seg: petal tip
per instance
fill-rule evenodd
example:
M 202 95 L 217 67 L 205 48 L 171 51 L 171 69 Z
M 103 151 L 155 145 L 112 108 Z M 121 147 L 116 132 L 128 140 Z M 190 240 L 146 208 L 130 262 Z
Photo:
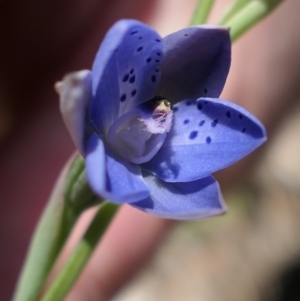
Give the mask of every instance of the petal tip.
M 89 70 L 81 70 L 83 71 L 74 72 L 66 75 L 63 79 L 55 84 L 55 91 L 59 94 L 60 98 L 60 109 L 63 119 L 76 147 L 78 148 L 81 154 L 83 154 L 83 143 L 85 127 L 85 120 L 86 108 L 89 97 L 90 89 L 90 81 L 91 79 Z

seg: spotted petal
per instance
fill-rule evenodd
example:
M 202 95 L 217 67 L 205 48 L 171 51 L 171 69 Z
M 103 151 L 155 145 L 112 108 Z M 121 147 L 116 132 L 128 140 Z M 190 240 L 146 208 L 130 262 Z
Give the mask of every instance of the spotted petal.
M 185 183 L 167 183 L 160 180 L 154 176 L 146 173 L 145 180 L 151 190 L 151 195 L 147 198 L 141 201 L 130 204 L 139 209 L 151 214 L 161 217 L 182 220 L 187 220 L 203 218 L 221 214 L 225 212 L 226 208 L 218 184 L 214 178 L 210 176 L 196 181 Z
M 143 199 L 149 195 L 149 190 L 141 175 L 141 171 L 139 166 L 124 162 L 119 159 L 116 159 L 113 154 L 111 154 L 109 150 L 105 150 L 105 147 L 101 139 L 94 133 L 90 138 L 87 144 L 86 155 L 86 170 L 88 182 L 95 193 L 101 197 L 117 204 L 134 202 Z
M 155 31 L 144 24 L 133 20 L 121 20 L 114 25 L 108 32 L 98 52 L 92 68 L 92 98 L 90 102 L 90 117 L 93 123 L 100 132 L 107 132 L 109 127 L 117 117 L 127 112 L 141 103 L 147 101 L 152 97 L 160 77 L 159 67 L 163 56 L 161 38 Z
M 174 108 L 174 122 L 172 128 L 159 152 L 155 155 L 153 159 L 143 165 L 143 168 L 162 179 L 169 182 L 180 182 L 193 181 L 205 177 L 218 170 L 228 166 L 245 156 L 262 144 L 266 139 L 266 133 L 262 124 L 253 116 L 244 109 L 233 103 L 218 99 L 202 98 L 197 101 L 193 100 L 189 100 L 178 103 Z
M 230 36 L 227 28 L 222 27 L 204 25 L 206 26 L 199 26 L 189 27 L 168 35 L 163 39 L 164 51 L 164 60 L 161 67 L 162 77 L 158 88 L 156 94 L 167 98 L 172 103 L 176 103 L 184 99 L 204 97 L 219 97 L 225 83 L 228 73 L 230 65 L 231 49 Z

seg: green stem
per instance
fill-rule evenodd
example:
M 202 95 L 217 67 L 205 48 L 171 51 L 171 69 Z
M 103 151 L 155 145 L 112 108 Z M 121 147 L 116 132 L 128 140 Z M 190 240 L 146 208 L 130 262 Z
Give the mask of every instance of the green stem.
M 249 3 L 249 0 L 236 0 L 236 1 L 229 5 L 229 6 L 225 11 L 222 16 L 219 22 L 217 22 L 221 25 L 223 25 L 227 22 L 236 14 L 247 4 Z
M 222 25 L 231 28 L 230 33 L 232 42 L 235 41 L 248 30 L 253 27 L 253 26 L 264 18 L 271 12 L 272 12 L 275 7 L 284 0 L 252 0 L 246 5 L 236 14 L 223 24 Z
M 197 25 L 206 23 L 209 15 L 214 4 L 215 0 L 199 0 L 193 16 L 190 25 Z
M 102 204 L 89 227 L 82 239 L 71 255 L 63 268 L 50 287 L 40 301 L 59 301 L 64 299 L 68 292 L 79 276 L 93 252 L 100 238 L 102 237 L 111 221 L 118 209 L 118 206 L 110 203 Z
M 66 239 L 77 219 L 79 215 L 79 213 L 65 207 L 64 204 L 63 197 L 67 170 L 64 169 L 53 191 L 48 204 L 43 213 L 32 239 L 25 263 L 19 278 L 13 301 L 34 301 L 37 297 Z
M 86 180 L 85 173 L 85 165 L 82 157 L 79 154 L 72 163 L 67 165 L 62 172 L 50 198 L 49 202 L 40 220 L 33 237 L 26 260 L 19 279 L 13 301 L 35 301 L 41 290 L 57 258 L 80 214 L 86 209 L 102 201 L 93 194 Z

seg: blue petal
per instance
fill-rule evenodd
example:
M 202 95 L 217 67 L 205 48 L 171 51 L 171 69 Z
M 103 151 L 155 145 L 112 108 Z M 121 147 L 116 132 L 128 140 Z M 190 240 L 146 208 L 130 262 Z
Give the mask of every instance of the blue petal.
M 162 77 L 158 88 L 155 94 L 165 97 L 170 103 L 176 103 L 184 99 L 204 97 L 219 97 L 226 80 L 230 66 L 231 54 L 231 45 L 229 33 L 227 29 L 222 27 L 206 25 L 186 28 L 167 36 L 163 40 L 165 57 L 161 67 Z
M 183 220 L 199 219 L 216 215 L 222 214 L 227 210 L 223 200 L 218 184 L 214 178 L 210 176 L 196 181 L 184 183 L 167 183 L 160 180 L 154 176 L 148 174 L 145 176 L 145 180 L 151 190 L 151 195 L 147 198 L 141 201 L 131 204 L 135 207 L 146 212 L 160 217 Z
M 87 111 L 87 105 L 89 97 L 91 84 L 91 76 L 90 71 L 86 70 L 81 71 L 72 73 L 66 75 L 61 82 L 56 83 L 55 87 L 60 95 L 60 110 L 62 114 L 64 121 L 74 143 L 82 155 L 84 153 L 84 138 L 86 131 L 89 127 L 89 125 L 86 117 Z
M 173 108 L 174 112 L 174 122 L 172 128 L 159 152 L 155 155 L 153 159 L 143 165 L 143 168 L 167 182 L 184 182 L 196 180 L 205 177 L 218 170 L 227 167 L 251 152 L 263 143 L 266 139 L 266 133 L 262 124 L 253 116 L 244 109 L 233 103 L 227 101 L 215 99 L 203 98 L 197 101 L 191 100 L 187 100 L 179 103 Z
M 106 158 L 104 145 L 102 141 L 95 132 L 89 139 L 86 146 L 85 151 L 86 155 L 85 157 L 86 171 L 86 175 L 89 183 L 92 189 L 98 196 L 103 197 L 102 192 L 106 190 Z
M 90 117 L 93 123 L 100 132 L 107 131 L 109 127 L 117 117 L 125 113 L 135 107 L 139 104 L 148 100 L 152 97 L 160 77 L 159 67 L 163 56 L 161 38 L 155 31 L 142 23 L 132 20 L 121 20 L 114 25 L 108 32 L 98 52 L 92 68 L 92 98 L 90 102 Z
M 125 203 L 135 202 L 149 196 L 149 190 L 141 175 L 141 171 L 139 166 L 124 162 L 116 158 L 109 151 L 105 151 L 104 145 L 100 138 L 95 134 L 93 134 L 88 141 L 86 151 L 86 172 L 88 181 L 92 189 L 96 194 L 105 199 L 118 204 Z

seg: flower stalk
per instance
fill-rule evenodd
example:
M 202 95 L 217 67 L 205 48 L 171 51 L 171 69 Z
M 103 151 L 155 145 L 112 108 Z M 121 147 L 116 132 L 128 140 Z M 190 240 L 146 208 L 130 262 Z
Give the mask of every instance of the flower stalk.
M 88 185 L 85 179 L 85 170 L 84 161 L 80 155 L 75 158 L 70 167 L 68 163 L 62 172 L 56 184 L 47 206 L 35 231 L 25 263 L 21 273 L 13 300 L 16 301 L 34 301 L 39 294 L 59 254 L 81 213 L 89 207 L 101 201 L 98 197 L 93 194 Z
M 198 0 L 198 4 L 197 5 L 193 16 L 191 21 L 190 25 L 195 25 L 204 24 L 206 23 L 214 4 L 215 0 Z
M 120 206 L 109 203 L 103 203 L 100 207 L 89 227 L 84 235 L 82 239 L 75 249 L 65 265 L 46 293 L 42 298 L 41 301 L 58 301 L 63 300 L 67 293 L 79 276 L 93 252 L 100 238 L 102 237 L 114 216 Z
M 37 297 L 55 261 L 63 245 L 78 217 L 79 213 L 67 208 L 64 204 L 62 196 L 64 191 L 67 169 L 65 168 L 60 176 L 51 196 L 48 204 L 42 216 L 32 239 L 25 263 L 17 285 L 17 288 L 13 300 L 16 301 L 34 301 Z
M 232 42 L 235 41 L 247 31 L 271 13 L 283 0 L 254 0 L 250 1 L 238 0 L 232 7 L 230 11 L 223 17 L 219 23 L 220 24 L 231 29 L 230 34 Z
M 245 6 L 249 3 L 249 0 L 236 0 L 236 1 L 230 4 L 223 14 L 218 23 L 221 25 L 224 25 Z

